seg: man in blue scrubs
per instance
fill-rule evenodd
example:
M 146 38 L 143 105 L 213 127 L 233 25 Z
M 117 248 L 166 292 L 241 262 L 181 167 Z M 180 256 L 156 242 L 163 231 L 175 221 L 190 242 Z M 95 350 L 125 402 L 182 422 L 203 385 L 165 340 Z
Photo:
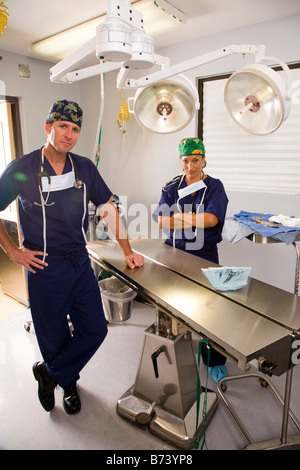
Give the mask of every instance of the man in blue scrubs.
M 107 329 L 97 280 L 91 267 L 86 246 L 86 233 L 88 226 L 88 204 L 91 200 L 95 206 L 99 207 L 109 227 L 114 234 L 123 251 L 126 264 L 131 268 L 142 266 L 144 257 L 133 254 L 118 213 L 110 200 L 112 194 L 90 159 L 70 153 L 80 134 L 83 112 L 77 103 L 60 99 L 51 108 L 45 124 L 47 141 L 42 149 L 34 151 L 11 162 L 0 176 L 0 212 L 17 198 L 21 230 L 23 237 L 23 246 L 19 248 L 12 243 L 0 219 L 0 244 L 12 261 L 25 267 L 26 271 L 31 312 L 37 338 L 44 361 L 35 363 L 33 367 L 34 376 L 38 383 L 39 400 L 46 411 L 51 411 L 55 404 L 54 390 L 57 384 L 64 389 L 63 404 L 67 413 L 74 414 L 80 411 L 81 405 L 77 387 L 80 372 L 97 350 L 105 338 Z M 67 315 L 70 316 L 74 331 L 71 336 Z

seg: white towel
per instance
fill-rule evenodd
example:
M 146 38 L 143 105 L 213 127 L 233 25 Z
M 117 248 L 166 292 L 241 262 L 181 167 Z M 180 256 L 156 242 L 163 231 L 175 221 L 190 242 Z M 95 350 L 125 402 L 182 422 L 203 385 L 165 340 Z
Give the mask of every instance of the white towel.
M 300 216 L 299 218 L 291 217 L 280 214 L 279 215 L 270 217 L 269 220 L 269 221 L 279 223 L 283 225 L 283 226 L 294 227 L 300 227 Z

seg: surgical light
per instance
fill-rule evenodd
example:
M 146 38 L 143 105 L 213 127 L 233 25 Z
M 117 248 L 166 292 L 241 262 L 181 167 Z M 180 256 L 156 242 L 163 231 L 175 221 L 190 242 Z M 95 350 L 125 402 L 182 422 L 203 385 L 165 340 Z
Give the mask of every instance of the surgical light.
M 229 113 L 232 118 L 241 128 L 250 133 L 257 135 L 265 135 L 276 131 L 288 116 L 290 109 L 291 102 L 286 84 L 278 72 L 263 64 L 257 63 L 245 67 L 233 73 L 225 85 L 224 96 L 226 106 Z
M 129 112 L 134 114 L 137 122 L 148 130 L 152 132 L 163 134 L 176 132 L 185 127 L 192 119 L 196 110 L 199 106 L 196 89 L 186 77 L 182 76 L 176 76 L 169 80 L 163 80 L 138 89 L 134 98 L 129 98 L 128 102 L 129 106 Z

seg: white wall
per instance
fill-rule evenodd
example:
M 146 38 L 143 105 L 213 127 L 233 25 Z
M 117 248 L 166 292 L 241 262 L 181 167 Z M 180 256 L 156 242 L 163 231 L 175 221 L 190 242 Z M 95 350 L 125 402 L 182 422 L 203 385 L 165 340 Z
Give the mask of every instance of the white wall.
M 80 84 L 68 86 L 50 83 L 50 78 L 49 69 L 54 64 L 36 59 L 0 50 L 0 55 L 2 59 L 0 62 L 0 80 L 5 83 L 6 95 L 20 98 L 22 110 L 23 139 L 24 153 L 32 150 L 41 146 L 45 143 L 46 137 L 44 129 L 44 124 L 48 114 L 49 109 L 56 100 L 61 99 L 80 100 Z M 30 70 L 30 78 L 23 78 L 19 76 L 19 64 L 28 65 Z
M 196 135 L 196 118 L 182 131 L 167 135 L 154 134 L 141 128 L 132 115 L 127 124 L 127 134 L 123 136 L 117 125 L 117 117 L 120 105 L 125 100 L 118 95 L 116 87 L 116 71 L 105 75 L 105 110 L 102 130 L 100 172 L 114 193 L 127 197 L 128 205 L 141 202 L 148 212 L 150 221 L 151 206 L 158 202 L 163 185 L 181 171 L 178 155 L 178 144 L 181 138 Z M 100 86 L 98 77 L 70 85 L 51 84 L 49 78 L 49 63 L 0 51 L 3 59 L 0 63 L 0 80 L 5 81 L 8 95 L 23 97 L 27 151 L 44 144 L 44 121 L 49 108 L 56 99 L 64 98 L 77 100 L 84 109 L 84 120 L 82 133 L 75 150 L 79 153 L 93 158 L 100 102 Z M 192 42 L 185 42 L 156 52 L 170 57 L 173 64 L 230 44 L 266 44 L 268 55 L 279 58 L 287 62 L 299 61 L 300 25 L 300 14 L 295 16 L 243 28 L 208 37 L 204 37 Z M 225 241 L 220 244 L 220 263 L 224 265 L 243 265 L 252 266 L 252 276 L 292 292 L 294 288 L 295 253 L 293 247 L 282 244 L 270 245 L 254 245 L 245 239 L 236 245 L 232 245 Z M 228 217 L 241 210 L 266 212 L 300 216 L 299 195 L 295 196 L 260 193 L 245 193 L 238 191 L 228 191 L 229 200 Z M 213 75 L 232 71 L 253 60 L 248 57 L 235 56 L 226 58 L 186 73 L 188 77 L 195 81 L 197 77 Z M 31 71 L 30 79 L 18 78 L 18 63 L 29 64 Z M 142 236 L 149 236 L 149 225 L 141 228 Z M 134 92 L 126 90 L 122 93 L 131 97 Z M 206 170 L 209 174 L 209 156 Z

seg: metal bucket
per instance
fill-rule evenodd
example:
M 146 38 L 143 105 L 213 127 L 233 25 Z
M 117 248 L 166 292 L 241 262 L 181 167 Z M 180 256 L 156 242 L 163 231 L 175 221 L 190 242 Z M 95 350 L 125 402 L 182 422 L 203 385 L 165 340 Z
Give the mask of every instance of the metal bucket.
M 99 281 L 99 286 L 101 294 L 103 307 L 106 320 L 110 323 L 118 323 L 123 322 L 129 319 L 131 315 L 133 300 L 136 296 L 136 292 L 129 288 L 121 281 L 114 277 L 113 277 Z

